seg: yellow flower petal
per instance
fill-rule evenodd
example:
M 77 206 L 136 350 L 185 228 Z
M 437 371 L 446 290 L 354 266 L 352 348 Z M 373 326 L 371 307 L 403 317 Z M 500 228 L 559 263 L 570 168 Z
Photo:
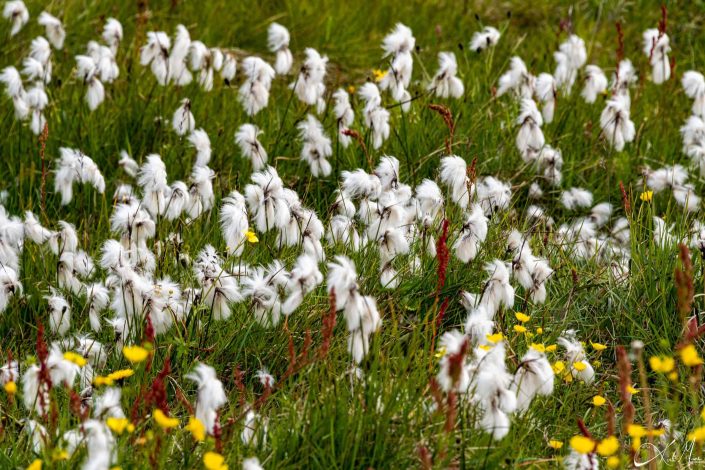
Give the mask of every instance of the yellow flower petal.
M 580 435 L 575 435 L 570 440 L 570 445 L 572 449 L 579 453 L 584 454 L 588 454 L 594 452 L 596 444 L 593 440 L 587 437 Z
M 618 468 L 620 464 L 620 458 L 617 456 L 612 456 L 607 459 L 606 464 L 608 468 L 613 469 Z
M 503 340 L 503 336 L 502 333 L 496 333 L 494 334 L 488 335 L 486 336 L 487 340 L 493 343 L 497 343 Z
M 131 424 L 127 418 L 122 418 L 110 417 L 106 419 L 106 425 L 114 432 L 120 436 L 125 430 L 131 431 L 129 429 Z M 134 425 L 132 427 L 134 430 Z
M 133 375 L 134 371 L 131 369 L 121 369 L 110 373 L 107 377 L 110 379 L 114 381 L 118 381 L 129 377 Z
M 525 314 L 521 312 L 515 312 L 515 316 L 517 320 L 523 323 L 525 323 L 529 321 L 530 320 L 530 316 Z
M 669 373 L 674 369 L 675 365 L 675 361 L 672 357 L 662 356 L 653 356 L 649 358 L 649 364 L 652 370 L 659 373 Z
M 545 345 L 541 343 L 531 343 L 530 348 L 531 348 L 541 353 L 544 353 L 546 349 Z
M 204 465 L 207 470 L 227 470 L 227 466 L 224 462 L 224 457 L 216 452 L 209 451 L 204 454 L 203 461 Z
M 606 403 L 606 399 L 602 396 L 601 395 L 597 395 L 592 398 L 592 402 L 594 406 L 598 407 L 603 405 Z
M 687 435 L 688 440 L 693 441 L 700 443 L 704 441 L 705 441 L 705 426 L 701 426 L 701 427 L 696 428 L 691 432 Z
M 201 442 L 205 440 L 206 434 L 206 429 L 203 423 L 197 418 L 191 415 L 187 424 L 184 429 L 188 430 L 196 441 Z
M 590 343 L 593 349 L 597 351 L 602 351 L 606 349 L 608 347 L 605 345 L 600 343 L 596 343 L 592 342 Z
M 604 457 L 608 457 L 611 456 L 617 452 L 619 448 L 619 443 L 618 439 L 614 436 L 609 436 L 601 441 L 597 446 L 596 450 L 598 454 Z
M 692 367 L 703 364 L 703 361 L 698 354 L 697 350 L 693 344 L 689 344 L 680 350 L 679 352 L 681 360 L 686 366 Z
M 525 333 L 527 330 L 527 328 L 521 325 L 514 325 L 513 330 L 518 333 Z
M 257 236 L 254 231 L 248 229 L 248 230 L 245 234 L 245 236 L 248 242 L 254 244 L 259 242 L 259 240 Z
M 124 346 L 123 349 L 123 354 L 128 361 L 132 363 L 138 363 L 142 362 L 146 360 L 149 354 L 148 350 L 142 347 L 138 346 Z
M 647 191 L 645 191 L 640 194 L 640 200 L 643 202 L 651 202 L 653 199 L 653 191 L 649 190 Z
M 548 446 L 552 448 L 557 450 L 562 448 L 564 444 L 563 443 L 562 441 L 554 440 L 549 440 Z
M 16 394 L 17 390 L 17 386 L 15 382 L 13 381 L 8 381 L 3 387 L 5 391 L 8 395 L 12 395 Z
M 584 362 L 580 361 L 582 362 L 574 362 L 572 365 L 574 369 L 580 372 L 580 371 L 584 371 L 586 368 L 587 367 Z
M 41 459 L 35 459 L 27 468 L 27 470 L 41 470 L 42 468 L 42 463 L 43 463 Z
M 81 367 L 85 366 L 87 364 L 87 360 L 81 355 L 77 353 L 69 351 L 68 351 L 63 354 L 63 358 L 68 361 L 73 363 Z
M 171 418 L 167 416 L 159 409 L 155 409 L 153 413 L 153 417 L 156 423 L 163 429 L 168 429 L 176 427 L 179 425 L 179 420 L 176 418 Z

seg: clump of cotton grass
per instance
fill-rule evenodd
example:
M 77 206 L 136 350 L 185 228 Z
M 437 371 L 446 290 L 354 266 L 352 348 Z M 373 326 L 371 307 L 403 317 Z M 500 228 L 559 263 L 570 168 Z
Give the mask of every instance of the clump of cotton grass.
M 586 65 L 585 70 L 584 87 L 581 94 L 586 103 L 594 103 L 596 100 L 598 95 L 603 93 L 606 91 L 608 84 L 607 78 L 601 68 L 595 65 Z
M 501 34 L 496 28 L 487 25 L 483 30 L 473 33 L 470 44 L 470 49 L 478 53 L 484 50 L 495 46 L 499 41 Z
M 693 114 L 701 118 L 705 117 L 705 77 L 699 72 L 690 70 L 684 73 L 681 82 L 686 95 L 693 100 L 692 111 Z
M 243 300 L 243 295 L 234 275 L 223 268 L 223 262 L 213 246 L 207 244 L 194 261 L 193 269 L 201 288 L 201 303 L 211 311 L 214 320 L 224 320 L 230 317 L 232 312 L 232 305 Z
M 4 68 L 0 74 L 0 83 L 5 84 L 5 95 L 13 101 L 13 104 L 16 118 L 23 121 L 29 117 L 30 111 L 29 106 L 26 101 L 27 96 L 20 73 L 14 66 L 9 66 Z
M 413 62 L 412 53 L 415 47 L 415 39 L 411 29 L 401 23 L 397 23 L 392 31 L 384 38 L 382 46 L 384 53 L 383 57 L 390 59 L 390 66 L 387 72 L 379 83 L 381 90 L 389 90 L 393 98 L 398 102 L 402 102 L 402 110 L 408 111 L 411 96 L 407 90 L 409 86 L 413 69 Z
M 293 62 L 293 57 L 291 51 L 289 50 L 290 34 L 287 28 L 280 24 L 275 22 L 270 24 L 268 28 L 268 47 L 271 52 L 276 54 L 274 69 L 278 75 L 287 75 L 291 69 Z
M 92 159 L 79 150 L 63 147 L 59 149 L 60 153 L 60 157 L 56 162 L 54 190 L 61 195 L 61 204 L 66 205 L 70 203 L 73 197 L 73 184 L 77 182 L 84 184 L 90 184 L 102 195 L 105 189 L 105 181 L 99 169 Z
M 169 69 L 168 62 L 171 45 L 171 41 L 168 35 L 161 31 L 157 32 L 151 31 L 147 33 L 147 42 L 140 50 L 140 64 L 143 66 L 149 66 L 158 83 L 163 86 L 167 84 L 169 80 Z
M 382 106 L 381 95 L 378 87 L 373 83 L 368 82 L 363 85 L 358 92 L 365 105 L 363 112 L 363 123 L 372 133 L 373 148 L 379 149 L 388 138 L 391 130 L 389 122 L 390 115 L 389 111 Z
M 316 258 L 308 254 L 304 254 L 298 257 L 292 269 L 289 274 L 286 286 L 287 297 L 282 304 L 282 313 L 285 315 L 290 315 L 301 305 L 306 295 L 314 290 L 319 285 L 323 282 L 323 276 L 318 267 Z
M 146 158 L 138 173 L 138 183 L 142 190 L 142 197 L 141 204 L 149 213 L 155 219 L 159 216 L 165 213 L 167 205 L 169 189 L 167 178 L 166 167 L 159 154 L 150 154 Z
M 334 100 L 334 113 L 336 120 L 338 132 L 338 140 L 343 147 L 343 148 L 347 148 L 351 141 L 351 137 L 347 133 L 354 120 L 354 112 L 350 103 L 350 98 L 348 93 L 341 88 L 335 91 L 332 96 Z
M 511 90 L 518 98 L 523 98 L 530 99 L 534 94 L 536 78 L 529 72 L 523 60 L 517 56 L 511 57 L 509 70 L 502 75 L 499 79 L 496 96 L 501 96 Z
M 285 197 L 283 183 L 275 168 L 268 166 L 260 172 L 253 173 L 251 177 L 252 183 L 245 186 L 245 196 L 248 208 L 257 230 L 263 233 L 276 229 L 285 227 L 291 217 L 289 206 Z
M 546 282 L 553 273 L 553 269 L 549 265 L 548 260 L 536 257 L 532 252 L 529 242 L 522 234 L 513 229 L 508 238 L 507 251 L 513 253 L 512 265 L 512 276 L 530 295 L 531 301 L 537 304 L 541 304 L 545 302 L 547 297 Z
M 253 116 L 268 105 L 271 83 L 275 75 L 275 70 L 261 58 L 252 56 L 244 59 L 241 68 L 246 77 L 244 82 L 239 89 L 238 96 L 240 102 L 248 115 Z
M 266 166 L 268 159 L 268 155 L 264 147 L 258 139 L 262 132 L 258 127 L 252 124 L 243 124 L 238 129 L 235 135 L 235 141 L 239 147 L 243 155 L 251 160 L 252 166 L 255 171 L 260 171 Z
M 671 50 L 669 37 L 665 32 L 658 29 L 649 29 L 643 32 L 643 48 L 644 54 L 648 57 L 652 70 L 651 78 L 654 84 L 661 84 L 669 80 L 671 73 L 671 66 L 668 54 Z
M 441 158 L 440 175 L 441 182 L 450 190 L 450 199 L 462 209 L 467 208 L 474 193 L 474 189 L 467 174 L 467 165 L 464 158 L 454 155 Z
M 532 99 L 528 98 L 521 99 L 521 111 L 516 120 L 516 124 L 519 128 L 516 139 L 516 146 L 519 151 L 522 158 L 526 162 L 534 160 L 544 145 L 545 139 L 541 127 L 543 124 L 543 117 L 535 103 Z
M 226 244 L 227 252 L 237 257 L 241 255 L 244 249 L 248 227 L 248 217 L 245 199 L 238 191 L 232 191 L 228 197 L 224 198 L 220 213 L 220 220 L 221 228 Z
M 525 412 L 529 407 L 533 399 L 537 396 L 550 396 L 553 392 L 555 375 L 552 367 L 546 356 L 545 352 L 543 348 L 532 345 L 521 358 L 519 365 L 514 375 L 512 386 L 517 398 L 517 412 Z
M 188 98 L 184 98 L 181 102 L 181 104 L 174 113 L 172 119 L 172 127 L 177 134 L 177 135 L 182 136 L 192 133 L 195 127 L 195 119 L 191 111 L 191 102 Z
M 578 71 L 585 63 L 587 59 L 587 53 L 584 41 L 578 36 L 573 34 L 564 42 L 559 47 L 559 51 L 554 53 L 554 58 L 557 63 L 554 76 L 557 87 L 562 89 L 569 93 L 577 78 Z
M 451 97 L 456 99 L 461 97 L 464 92 L 464 86 L 462 81 L 457 76 L 457 62 L 454 52 L 442 52 L 438 54 L 439 68 L 431 82 L 427 87 L 428 90 L 434 92 L 436 96 L 443 98 Z
M 189 48 L 189 64 L 191 71 L 198 74 L 198 82 L 202 89 L 206 91 L 211 91 L 213 87 L 215 72 L 222 72 L 225 57 L 222 51 L 218 48 L 210 48 L 200 41 L 191 41 Z M 233 72 L 229 71 L 228 76 Z
M 553 76 L 546 73 L 542 73 L 537 77 L 536 84 L 536 88 L 535 92 L 538 99 L 543 103 L 542 114 L 544 122 L 551 123 L 553 120 L 555 109 L 557 90 L 557 85 Z
M 176 32 L 173 45 L 171 49 L 167 60 L 168 66 L 167 77 L 167 81 L 171 82 L 179 86 L 184 86 L 188 84 L 193 80 L 193 76 L 188 67 L 187 57 L 191 47 L 191 40 L 190 35 L 185 26 L 179 24 L 176 28 Z
M 24 225 L 19 217 L 9 215 L 4 207 L 0 205 L 0 267 L 7 266 L 19 274 L 20 266 L 20 259 L 23 248 L 24 238 Z
M 573 187 L 568 190 L 562 192 L 560 196 L 561 203 L 567 210 L 574 210 L 578 208 L 586 208 L 591 206 L 593 202 L 593 196 L 591 192 L 583 188 Z
M 206 166 L 201 166 L 195 165 L 192 170 L 189 180 L 189 204 L 184 207 L 191 220 L 198 218 L 204 213 L 212 209 L 215 199 L 212 182 L 215 177 L 215 172 L 210 168 Z
M 694 212 L 699 209 L 701 198 L 696 194 L 694 185 L 687 182 L 688 176 L 687 170 L 680 165 L 674 165 L 655 170 L 645 169 L 646 186 L 655 193 L 670 189 L 677 204 L 690 212 Z
M 250 300 L 250 308 L 256 322 L 265 327 L 273 327 L 279 324 L 282 314 L 282 295 L 289 278 L 289 274 L 280 260 L 276 260 L 267 266 L 258 266 L 251 269 L 241 281 L 243 298 Z
M 76 77 L 81 80 L 86 88 L 85 100 L 90 110 L 93 111 L 104 101 L 105 95 L 104 85 L 99 77 L 99 71 L 92 57 L 84 55 L 79 55 L 75 57 L 77 65 L 76 70 Z
M 613 95 L 623 97 L 626 101 L 627 107 L 630 108 L 631 102 L 630 100 L 629 87 L 633 85 L 637 80 L 637 75 L 632 62 L 628 59 L 623 59 L 618 64 L 617 68 L 614 73 L 612 79 L 611 88 Z
M 29 55 L 25 63 L 34 61 L 32 62 L 41 67 L 35 67 L 34 69 L 40 68 L 41 72 L 30 77 L 30 80 L 37 80 L 36 85 L 40 82 L 46 85 L 50 83 L 52 75 L 52 51 L 49 43 L 43 36 L 37 36 L 31 43 Z
M 470 401 L 477 406 L 481 414 L 479 420 L 475 423 L 476 427 L 491 435 L 494 440 L 500 440 L 508 434 L 510 427 L 510 415 L 517 410 L 517 398 L 515 392 L 512 388 L 513 377 L 507 370 L 505 360 L 506 355 L 504 341 L 500 341 L 487 350 L 480 348 L 475 348 L 475 357 L 469 365 L 471 380 L 469 388 L 471 392 Z
M 121 23 L 116 19 L 111 17 L 106 20 L 101 37 L 111 50 L 115 54 L 116 54 L 120 43 L 123 37 L 123 29 Z
M 359 364 L 369 352 L 371 335 L 381 328 L 381 319 L 377 307 L 375 299 L 361 294 L 357 281 L 357 274 L 354 263 L 347 257 L 340 255 L 335 257 L 334 261 L 328 263 L 327 288 L 329 295 L 334 291 L 336 300 L 335 307 L 337 311 L 344 311 L 348 332 L 348 349 L 354 361 Z
M 300 101 L 310 106 L 315 105 L 317 113 L 322 113 L 325 109 L 326 103 L 324 99 L 325 87 L 324 81 L 326 74 L 326 68 L 328 60 L 327 56 L 321 56 L 314 48 L 306 48 L 305 51 L 306 58 L 301 66 L 297 79 L 289 85 L 294 91 Z
M 683 151 L 699 169 L 701 176 L 705 175 L 705 121 L 696 114 L 690 116 L 684 125 L 680 128 L 683 144 Z
M 22 0 L 10 0 L 5 3 L 3 10 L 3 17 L 7 20 L 11 22 L 12 26 L 10 32 L 11 37 L 16 35 L 29 21 L 29 11 Z
M 195 129 L 188 137 L 189 144 L 197 151 L 196 160 L 193 166 L 206 167 L 210 161 L 212 153 L 210 138 L 204 129 Z
M 468 213 L 458 236 L 453 245 L 454 254 L 462 263 L 467 263 L 475 258 L 479 252 L 481 246 L 486 240 L 488 229 L 488 220 L 482 208 L 479 204 L 473 204 Z
M 195 417 L 205 426 L 206 431 L 209 435 L 213 435 L 218 425 L 218 410 L 227 403 L 227 398 L 222 383 L 217 377 L 215 370 L 211 367 L 202 363 L 198 363 L 192 372 L 186 374 L 185 378 L 196 383 L 198 390 L 198 397 L 196 401 Z
M 58 50 L 62 50 L 66 35 L 62 22 L 59 19 L 44 10 L 38 17 L 38 24 L 45 27 L 45 33 L 54 48 Z
M 630 118 L 630 103 L 628 95 L 616 95 L 608 100 L 600 118 L 600 123 L 602 130 L 602 136 L 618 151 L 622 151 L 626 143 L 632 142 L 635 136 L 635 127 L 633 122 Z
M 13 268 L 9 266 L 2 266 L 0 269 L 0 314 L 6 310 L 12 299 L 16 295 L 21 295 L 24 290 L 17 271 Z
M 594 381 L 595 372 L 592 366 L 588 360 L 582 345 L 576 338 L 576 331 L 570 329 L 563 332 L 556 342 L 565 349 L 565 357 L 570 372 L 572 376 L 584 382 L 589 385 Z
M 297 126 L 300 132 L 300 137 L 303 143 L 301 154 L 301 159 L 308 163 L 311 173 L 315 177 L 330 175 L 332 169 L 331 165 L 327 159 L 332 155 L 332 147 L 330 138 L 325 134 L 323 126 L 313 115 L 309 114 L 304 121 L 300 122 Z

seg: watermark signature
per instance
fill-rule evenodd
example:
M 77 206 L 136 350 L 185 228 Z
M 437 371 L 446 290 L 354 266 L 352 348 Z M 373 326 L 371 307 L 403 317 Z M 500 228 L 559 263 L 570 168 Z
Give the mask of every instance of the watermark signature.
M 634 457 L 634 466 L 637 468 L 643 467 L 655 461 L 664 464 L 677 464 L 684 465 L 688 468 L 705 466 L 705 458 L 693 455 L 695 444 L 693 441 L 684 441 L 681 439 L 675 438 L 665 445 L 658 446 L 650 443 L 643 443 L 640 447 L 640 451 L 647 451 L 647 455 L 645 458 L 641 452 Z

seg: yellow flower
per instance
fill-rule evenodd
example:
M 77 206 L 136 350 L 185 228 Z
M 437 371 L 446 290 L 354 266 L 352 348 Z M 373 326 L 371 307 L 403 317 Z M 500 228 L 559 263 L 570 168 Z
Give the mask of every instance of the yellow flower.
M 596 443 L 591 439 L 587 437 L 579 435 L 575 435 L 570 440 L 570 445 L 572 449 L 579 453 L 583 454 L 587 454 L 592 453 L 595 449 Z
M 8 381 L 4 386 L 4 388 L 5 392 L 9 395 L 14 395 L 17 391 L 17 386 L 15 382 L 13 381 Z
M 645 191 L 640 194 L 640 200 L 643 202 L 651 202 L 653 198 L 653 191 L 649 190 L 647 191 Z
M 354 94 L 356 90 L 356 87 L 353 85 L 349 85 L 347 90 L 349 94 Z
M 649 363 L 652 370 L 659 373 L 668 373 L 672 371 L 675 366 L 675 361 L 672 357 L 662 356 L 653 356 L 649 358 Z
M 586 368 L 587 367 L 584 362 L 580 361 L 582 362 L 574 362 L 572 365 L 574 369 L 580 372 L 580 371 L 584 371 Z
M 157 424 L 163 429 L 167 429 L 177 427 L 179 424 L 179 420 L 176 418 L 170 418 L 163 413 L 160 409 L 155 409 L 153 413 L 153 417 Z
M 199 442 L 205 441 L 206 431 L 204 424 L 197 418 L 193 416 L 190 416 L 187 426 L 184 428 L 189 431 L 194 439 Z
M 123 354 L 128 361 L 132 363 L 138 363 L 142 362 L 146 360 L 149 354 L 148 350 L 140 346 L 123 346 Z
M 593 349 L 597 351 L 602 351 L 606 349 L 608 347 L 605 345 L 600 343 L 596 343 L 592 342 L 590 343 Z
M 693 367 L 698 365 L 703 364 L 703 360 L 699 356 L 697 350 L 693 344 L 689 344 L 680 350 L 679 352 L 682 362 L 687 366 Z
M 604 405 L 606 403 L 606 399 L 603 396 L 599 395 L 595 395 L 592 400 L 593 405 L 597 407 Z
M 248 242 L 254 244 L 259 242 L 259 240 L 255 232 L 250 229 L 249 228 L 245 234 L 245 236 Z
M 620 464 L 620 458 L 617 456 L 612 456 L 607 459 L 606 464 L 608 468 L 613 469 L 618 468 Z
M 546 351 L 549 352 L 555 352 L 557 350 L 557 346 L 558 345 L 554 344 L 546 347 Z
M 571 373 L 569 372 L 567 372 L 563 377 L 564 382 L 569 383 L 570 383 L 573 381 L 573 377 Z
M 672 372 L 667 375 L 668 379 L 674 382 L 678 380 L 678 373 L 675 371 Z
M 68 460 L 70 456 L 68 452 L 67 451 L 57 447 L 52 452 L 52 460 L 55 461 L 63 461 Z
M 375 69 L 372 71 L 374 78 L 375 82 L 379 82 L 387 75 L 387 71 L 383 71 L 379 69 Z
M 604 457 L 608 457 L 611 456 L 617 452 L 619 448 L 619 443 L 618 439 L 614 436 L 609 436 L 601 441 L 597 446 L 596 450 L 598 454 Z
M 552 364 L 552 368 L 555 374 L 559 374 L 565 370 L 565 364 L 561 361 L 557 361 Z
M 497 343 L 503 340 L 503 336 L 501 332 L 499 333 L 497 333 L 489 335 L 486 336 L 487 340 L 493 343 Z
M 104 385 L 109 386 L 113 385 L 114 380 L 109 377 L 103 376 L 95 376 L 93 380 L 93 384 L 96 386 L 102 386 Z
M 640 438 L 646 436 L 646 430 L 643 426 L 636 424 L 629 424 L 627 428 L 627 432 L 631 438 Z
M 540 327 L 536 329 L 536 334 L 543 334 L 543 328 Z
M 133 375 L 134 371 L 131 369 L 121 369 L 110 373 L 107 377 L 110 379 L 114 381 L 118 381 L 129 377 Z
M 562 441 L 554 440 L 549 440 L 548 445 L 550 447 L 557 450 L 562 448 L 563 447 L 563 443 Z
M 705 426 L 700 426 L 702 427 L 695 428 L 692 432 L 687 435 L 688 440 L 693 441 L 700 443 L 704 441 L 705 441 Z
M 627 385 L 627 390 L 630 394 L 634 395 L 634 394 L 638 393 L 638 390 L 632 386 L 630 384 L 628 387 Z
M 592 363 L 594 368 L 598 368 L 601 367 L 601 361 L 593 361 L 593 363 Z
M 224 463 L 224 457 L 218 453 L 209 451 L 204 454 L 203 461 L 204 465 L 207 470 L 227 470 L 228 468 L 227 464 Z
M 518 333 L 525 333 L 527 330 L 527 328 L 521 325 L 514 325 L 513 330 Z
M 42 468 L 42 460 L 40 459 L 35 459 L 27 468 L 27 470 L 41 470 Z
M 106 419 L 106 425 L 114 432 L 120 435 L 126 430 L 131 433 L 134 429 L 134 425 L 126 418 L 120 418 L 110 417 Z
M 74 352 L 68 351 L 63 354 L 63 358 L 68 361 L 73 363 L 81 367 L 85 366 L 87 364 L 87 360 L 81 355 Z
M 488 351 L 492 349 L 492 346 L 488 345 L 479 345 L 479 348 L 485 351 Z
M 529 321 L 530 320 L 530 316 L 525 314 L 521 312 L 515 312 L 515 316 L 517 320 L 523 323 L 525 323 Z
M 442 358 L 446 353 L 446 349 L 443 347 L 442 347 L 435 353 L 435 357 L 438 358 Z
M 546 349 L 545 345 L 541 343 L 531 343 L 530 348 L 531 348 L 541 353 L 544 353 Z

